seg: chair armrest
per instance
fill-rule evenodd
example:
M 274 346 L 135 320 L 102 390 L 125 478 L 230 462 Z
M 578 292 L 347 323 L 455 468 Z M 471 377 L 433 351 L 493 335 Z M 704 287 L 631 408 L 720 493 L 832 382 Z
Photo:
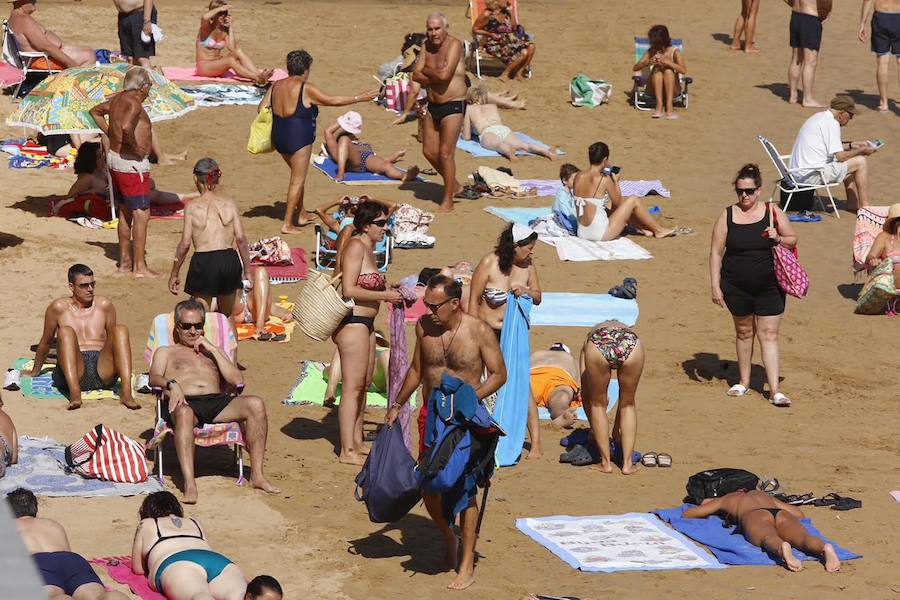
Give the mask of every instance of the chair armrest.
M 20 57 L 31 58 L 40 58 L 49 56 L 43 52 L 34 52 L 28 51 L 26 52 L 19 52 Z
M 692 77 L 688 76 L 683 77 L 683 80 L 686 84 L 690 84 L 694 82 L 693 81 Z

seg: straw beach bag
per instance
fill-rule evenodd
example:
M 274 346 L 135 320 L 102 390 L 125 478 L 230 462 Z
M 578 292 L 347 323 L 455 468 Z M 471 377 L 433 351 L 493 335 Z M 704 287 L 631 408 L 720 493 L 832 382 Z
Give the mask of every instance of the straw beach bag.
M 344 301 L 335 288 L 335 283 L 340 281 L 341 273 L 336 274 L 333 278 L 317 270 L 311 270 L 308 278 L 298 296 L 292 312 L 294 318 L 301 330 L 308 336 L 316 340 L 321 341 L 328 339 L 346 316 L 351 312 L 354 305 L 352 301 Z

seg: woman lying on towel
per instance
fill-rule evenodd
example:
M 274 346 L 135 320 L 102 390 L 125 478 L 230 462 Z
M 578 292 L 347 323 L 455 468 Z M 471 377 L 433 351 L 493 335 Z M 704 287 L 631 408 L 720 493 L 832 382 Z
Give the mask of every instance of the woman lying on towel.
M 738 529 L 749 542 L 765 550 L 775 561 L 782 562 L 789 571 L 801 571 L 802 564 L 791 551 L 795 548 L 807 554 L 822 557 L 827 572 L 837 572 L 841 565 L 835 549 L 820 538 L 810 534 L 799 520 L 805 515 L 798 507 L 781 502 L 765 492 L 754 490 L 733 492 L 719 498 L 706 499 L 700 506 L 689 508 L 683 514 L 683 518 L 702 518 L 718 513 L 724 513 L 730 520 L 738 525 Z
M 141 519 L 134 538 L 132 556 L 132 572 L 137 575 L 146 575 L 151 589 L 160 592 L 169 600 L 190 600 L 194 598 L 239 598 L 244 596 L 248 582 L 239 568 L 231 560 L 219 553 L 212 551 L 205 532 L 197 520 L 190 518 L 185 519 L 182 507 L 172 492 L 162 491 L 149 494 L 142 503 L 139 513 Z
M 883 225 L 883 232 L 878 234 L 866 258 L 866 264 L 870 273 L 876 267 L 886 259 L 890 258 L 893 265 L 895 284 L 900 281 L 900 202 L 891 206 L 887 217 Z
M 398 168 L 395 163 L 399 162 L 407 153 L 403 149 L 390 155 L 385 159 L 376 154 L 371 144 L 359 140 L 363 122 L 361 115 L 354 111 L 349 111 L 339 117 L 325 132 L 325 143 L 328 154 L 339 165 L 335 181 L 343 181 L 347 172 L 370 173 L 380 174 L 386 177 L 406 182 L 415 179 L 420 169 L 414 164 L 405 171 Z
M 479 137 L 479 142 L 484 148 L 498 152 L 511 161 L 517 160 L 516 152 L 520 150 L 547 158 L 555 161 L 557 149 L 530 143 L 524 141 L 507 126 L 503 125 L 497 105 L 488 102 L 488 93 L 482 88 L 471 88 L 467 95 L 468 108 L 465 113 L 463 127 L 461 135 L 466 140 L 471 139 L 473 130 Z
M 230 13 L 231 8 L 225 0 L 213 0 L 208 4 L 209 11 L 202 16 L 196 44 L 196 75 L 207 77 L 221 77 L 231 70 L 241 77 L 251 80 L 260 85 L 265 85 L 274 73 L 274 69 L 258 69 L 238 45 L 235 34 L 232 29 L 233 19 Z

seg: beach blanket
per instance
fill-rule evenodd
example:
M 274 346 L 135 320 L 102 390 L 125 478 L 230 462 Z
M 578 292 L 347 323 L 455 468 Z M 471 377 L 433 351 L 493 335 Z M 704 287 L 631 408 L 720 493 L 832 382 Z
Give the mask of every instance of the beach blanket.
M 234 331 L 229 325 L 226 317 L 220 313 L 212 312 L 207 312 L 204 327 L 204 337 L 225 352 L 229 357 L 233 357 L 237 347 L 237 341 Z M 144 357 L 147 364 L 151 364 L 153 354 L 157 348 L 174 344 L 174 314 L 170 312 L 160 314 L 155 317 L 152 323 L 145 348 Z
M 303 248 L 291 248 L 291 255 L 294 264 L 283 266 L 265 266 L 269 274 L 270 282 L 273 285 L 295 283 L 304 280 L 308 277 L 308 265 Z M 254 266 L 251 262 L 251 272 Z
M 48 167 L 56 170 L 70 168 L 74 163 L 74 154 L 61 158 L 49 153 L 46 147 L 37 143 L 32 140 L 23 138 L 3 140 L 0 144 L 0 151 L 10 155 L 8 162 L 9 168 L 24 169 L 36 169 Z
M 152 477 L 145 482 L 135 484 L 86 479 L 76 474 L 67 474 L 64 470 L 65 461 L 64 456 L 66 446 L 50 438 L 37 438 L 26 436 L 19 436 L 19 462 L 8 467 L 5 476 L 0 479 L 0 496 L 20 487 L 29 489 L 39 496 L 64 497 L 131 496 L 165 490 L 159 481 Z
M 538 518 L 520 518 L 516 520 L 517 528 L 573 567 L 580 570 L 610 572 L 632 570 L 703 569 L 720 569 L 726 567 L 683 535 L 665 526 L 658 518 L 648 513 L 628 513 L 623 515 L 574 517 L 568 516 L 554 516 Z
M 143 600 L 166 600 L 164 596 L 151 589 L 146 576 L 137 575 L 132 572 L 131 566 L 132 556 L 122 556 L 118 557 L 108 557 L 92 559 L 88 562 L 102 567 L 115 582 L 128 586 L 132 592 Z
M 617 320 L 629 326 L 634 326 L 638 318 L 639 310 L 637 301 L 618 298 L 605 294 L 570 293 L 564 292 L 543 292 L 541 304 L 534 307 L 531 314 L 531 326 L 564 326 L 589 327 L 606 320 Z
M 721 563 L 728 565 L 773 565 L 778 564 L 762 549 L 752 544 L 740 533 L 735 533 L 736 526 L 728 524 L 721 518 L 715 515 L 700 519 L 688 519 L 681 517 L 685 510 L 693 506 L 689 503 L 678 507 L 653 511 L 662 519 L 678 531 L 707 547 Z M 802 518 L 801 522 L 810 534 L 820 537 L 833 545 L 841 561 L 861 558 L 861 555 L 849 551 L 823 536 L 814 526 L 810 518 Z M 800 560 L 820 560 L 794 549 L 793 554 Z
M 643 197 L 651 195 L 657 195 L 667 198 L 671 197 L 671 192 L 664 186 L 660 180 L 620 180 L 619 183 L 622 197 L 633 196 Z M 535 179 L 519 180 L 523 187 L 536 189 L 539 196 L 554 196 L 562 187 L 562 183 L 557 179 L 550 180 Z
M 322 405 L 328 381 L 326 375 L 327 366 L 323 363 L 305 360 L 301 362 L 300 374 L 289 394 L 288 398 L 282 402 L 286 405 L 307 405 L 311 404 Z M 386 393 L 371 390 L 367 392 L 366 405 L 387 408 L 388 400 Z M 342 386 L 339 382 L 336 391 L 336 398 L 339 402 L 342 392 Z
M 238 83 L 207 83 L 205 84 L 183 84 L 179 86 L 183 92 L 195 100 L 196 104 L 203 107 L 211 107 L 229 105 L 258 105 L 261 101 L 265 94 L 265 89 L 254 86 Z
M 168 80 L 173 81 L 203 81 L 228 82 L 243 81 L 249 84 L 249 80 L 243 79 L 231 70 L 222 76 L 218 77 L 206 77 L 196 75 L 196 71 L 195 67 L 185 67 L 169 66 L 163 68 L 163 73 Z M 270 81 L 278 81 L 287 77 L 287 72 L 283 69 L 276 69 Z
M 362 173 L 349 171 L 345 173 L 344 181 L 336 182 L 347 185 L 401 185 L 401 180 L 392 179 L 380 174 L 366 172 Z M 329 157 L 320 155 L 313 158 L 313 166 L 334 181 L 337 175 L 338 167 L 336 162 Z M 417 176 L 416 181 L 427 181 Z
M 483 147 L 480 143 L 477 136 L 473 134 L 472 139 L 464 140 L 461 136 L 457 141 L 456 147 L 476 157 L 501 157 L 500 153 Z M 541 141 L 521 132 L 515 132 L 518 137 L 527 143 L 534 144 L 545 148 L 550 148 L 550 146 Z M 519 150 L 515 153 L 520 156 L 526 156 L 524 155 L 534 156 L 534 154 Z M 565 155 L 564 151 L 557 149 L 556 155 Z
M 4 61 L 0 61 L 0 89 L 16 85 L 25 80 L 25 75 L 23 71 L 9 64 Z
M 497 465 L 501 467 L 513 466 L 519 461 L 524 443 L 531 392 L 530 383 L 531 354 L 529 337 L 530 315 L 533 305 L 532 298 L 526 295 L 520 297 L 508 291 L 507 305 L 501 333 L 500 344 L 507 370 L 507 381 L 499 390 L 492 417 L 507 435 L 500 437 L 496 452 Z
M 38 399 L 64 399 L 67 397 L 53 384 L 52 371 L 56 368 L 54 364 L 44 364 L 39 376 L 33 378 L 25 374 L 31 371 L 34 365 L 33 359 L 25 358 L 18 358 L 13 367 L 21 372 L 20 386 L 23 396 Z M 121 391 L 121 384 L 117 381 L 113 388 L 86 391 L 82 391 L 82 400 L 118 399 Z
M 619 396 L 619 385 L 617 379 L 611 379 L 607 392 L 608 400 L 607 413 L 611 414 L 617 405 Z M 538 407 L 538 416 L 539 420 L 551 420 L 551 416 L 549 410 L 544 407 Z M 587 421 L 587 417 L 583 406 L 579 406 L 576 411 L 576 417 L 578 420 Z
M 274 336 L 285 335 L 284 339 L 272 340 L 281 343 L 285 343 L 290 342 L 295 325 L 295 321 L 284 322 L 280 318 L 270 315 L 265 325 L 264 331 Z M 251 339 L 258 340 L 260 333 L 254 323 L 236 323 L 235 327 L 239 341 L 249 340 Z
M 865 260 L 878 234 L 883 231 L 883 226 L 889 210 L 890 206 L 870 206 L 861 208 L 857 212 L 857 219 L 853 241 L 853 266 L 854 272 L 864 271 L 866 267 Z
M 113 220 L 108 199 L 97 194 L 86 194 L 71 198 L 59 198 L 51 199 L 48 204 L 48 216 L 62 217 L 77 222 L 77 217 L 84 217 L 95 222 L 99 221 L 102 228 L 115 229 L 118 222 L 117 218 Z M 174 220 L 183 218 L 185 205 L 182 201 L 159 205 L 150 205 L 150 219 Z

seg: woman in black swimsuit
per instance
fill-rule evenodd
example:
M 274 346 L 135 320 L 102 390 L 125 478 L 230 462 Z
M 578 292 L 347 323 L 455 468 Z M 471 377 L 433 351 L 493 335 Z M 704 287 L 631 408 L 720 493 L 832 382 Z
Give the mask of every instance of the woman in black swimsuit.
M 778 335 L 781 318 L 785 308 L 785 292 L 779 287 L 774 270 L 773 248 L 777 243 L 791 249 L 796 246 L 797 238 L 786 216 L 777 206 L 758 201 L 762 182 L 759 166 L 747 163 L 739 172 L 734 182 L 737 203 L 725 209 L 715 225 L 712 238 L 709 263 L 713 302 L 728 309 L 733 315 L 740 380 L 727 391 L 728 396 L 741 396 L 749 392 L 754 336 L 759 339 L 770 392 L 770 402 L 777 406 L 790 406 L 790 401 L 779 389 L 779 358 Z M 770 227 L 770 218 L 774 221 L 775 227 Z
M 304 208 L 303 200 L 304 190 L 313 144 L 316 138 L 316 121 L 318 114 L 318 106 L 342 106 L 373 100 L 378 94 L 378 89 L 354 96 L 330 96 L 307 82 L 313 60 L 310 54 L 304 50 L 294 50 L 287 55 L 287 78 L 272 85 L 260 103 L 258 110 L 271 105 L 273 114 L 272 143 L 292 171 L 287 196 L 287 208 L 281 232 L 285 234 L 298 232 L 315 217 Z

